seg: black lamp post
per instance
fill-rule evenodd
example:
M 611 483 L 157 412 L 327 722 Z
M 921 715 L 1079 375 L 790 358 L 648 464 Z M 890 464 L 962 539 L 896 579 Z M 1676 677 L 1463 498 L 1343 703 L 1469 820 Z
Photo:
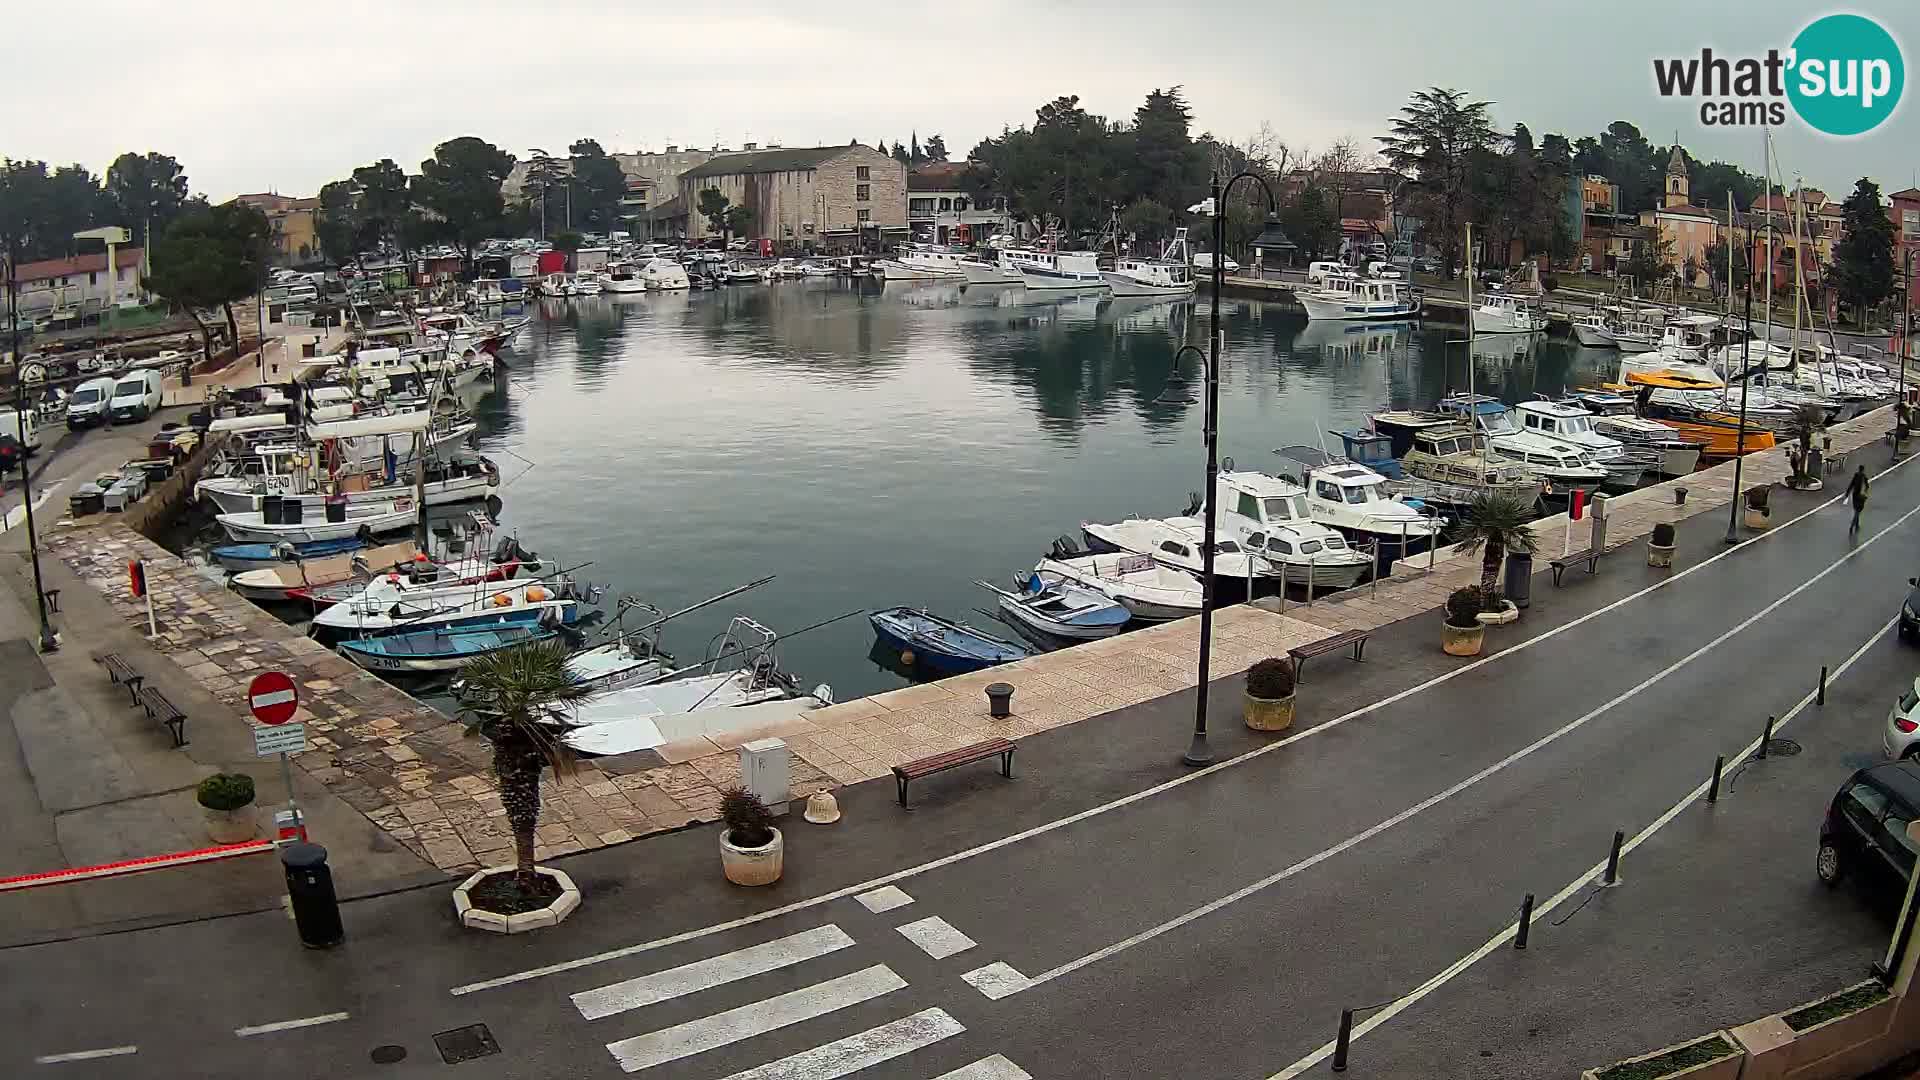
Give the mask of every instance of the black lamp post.
M 1737 524 L 1742 502 L 1742 473 L 1749 387 L 1752 380 L 1750 361 L 1750 345 L 1752 338 L 1751 318 L 1753 309 L 1754 249 L 1752 227 L 1752 218 L 1750 214 L 1748 229 L 1749 255 L 1745 285 L 1744 317 L 1746 331 L 1742 343 L 1742 368 L 1740 404 L 1736 437 L 1735 471 L 1732 500 L 1725 543 L 1731 545 L 1739 543 Z M 1771 324 L 1766 331 L 1771 342 Z
M 1202 564 L 1203 604 L 1201 614 L 1195 723 L 1191 745 L 1181 760 L 1189 766 L 1205 766 L 1216 760 L 1207 742 L 1207 717 L 1213 608 L 1215 588 L 1214 573 L 1217 507 L 1216 488 L 1218 472 L 1218 414 L 1220 355 L 1223 337 L 1219 302 L 1224 281 L 1224 249 L 1226 198 L 1234 185 L 1245 178 L 1257 182 L 1265 193 L 1270 217 L 1277 209 L 1272 191 L 1262 176 L 1244 170 L 1222 185 L 1216 172 L 1210 180 L 1210 201 L 1214 217 L 1213 278 L 1209 331 L 1211 338 L 1206 368 L 1204 435 L 1207 454 Z
M 29 405 L 25 384 L 21 377 L 25 369 L 21 349 L 18 315 L 18 285 L 16 271 L 18 259 L 17 238 L 9 235 L 7 249 L 7 291 L 11 349 L 15 368 L 15 406 L 20 450 L 21 487 L 31 562 L 33 570 L 39 628 L 39 648 L 44 654 L 56 651 L 59 647 L 57 638 L 50 624 L 46 595 L 43 584 L 34 523 L 30 465 L 25 451 L 27 440 L 24 428 L 24 414 Z

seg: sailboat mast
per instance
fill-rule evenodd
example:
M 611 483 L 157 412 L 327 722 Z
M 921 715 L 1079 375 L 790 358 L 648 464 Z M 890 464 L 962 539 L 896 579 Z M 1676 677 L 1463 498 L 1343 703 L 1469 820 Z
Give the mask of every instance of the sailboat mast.
M 1478 430 L 1478 413 L 1473 400 L 1475 391 L 1474 352 L 1475 333 L 1474 324 L 1474 254 L 1471 222 L 1466 222 L 1465 227 L 1466 261 L 1467 273 L 1466 292 L 1467 338 L 1468 350 L 1466 358 L 1468 406 L 1467 424 L 1481 451 L 1479 479 L 1483 486 L 1486 482 L 1486 469 L 1487 442 Z

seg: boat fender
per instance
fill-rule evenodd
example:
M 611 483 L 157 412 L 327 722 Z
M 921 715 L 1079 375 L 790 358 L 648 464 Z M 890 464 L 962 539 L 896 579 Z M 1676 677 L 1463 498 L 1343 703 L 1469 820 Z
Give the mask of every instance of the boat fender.
M 900 663 L 904 666 L 908 667 L 912 667 L 916 660 L 914 652 L 910 649 L 903 649 L 899 656 Z
M 537 587 L 530 587 L 525 591 L 526 599 L 530 602 L 542 602 L 548 598 L 548 594 L 544 589 Z M 501 602 L 507 602 L 506 594 L 501 594 Z

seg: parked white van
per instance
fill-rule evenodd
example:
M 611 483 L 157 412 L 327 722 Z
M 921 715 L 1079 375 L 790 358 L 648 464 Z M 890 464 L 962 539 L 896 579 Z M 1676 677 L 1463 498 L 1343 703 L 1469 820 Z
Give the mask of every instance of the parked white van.
M 1352 269 L 1342 262 L 1334 261 L 1316 261 L 1310 263 L 1307 274 L 1307 283 L 1316 286 L 1322 285 L 1329 276 L 1352 273 Z
M 98 378 L 86 382 L 75 388 L 66 401 L 66 424 L 70 430 L 107 422 L 109 405 L 114 393 L 116 380 L 112 378 Z
M 152 415 L 160 406 L 162 394 L 160 373 L 152 369 L 141 369 L 128 372 L 115 383 L 109 406 L 110 418 L 113 423 L 142 420 Z
M 41 449 L 43 440 L 39 423 L 39 413 L 32 408 L 25 412 L 23 422 L 21 415 L 13 408 L 0 409 L 0 434 L 19 439 L 24 431 L 23 445 L 28 456 Z

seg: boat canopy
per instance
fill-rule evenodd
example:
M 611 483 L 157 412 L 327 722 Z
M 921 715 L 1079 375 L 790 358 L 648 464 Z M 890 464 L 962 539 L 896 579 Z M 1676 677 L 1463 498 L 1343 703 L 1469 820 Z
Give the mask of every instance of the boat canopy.
M 307 435 L 314 440 L 387 435 L 424 433 L 428 428 L 431 418 L 424 410 L 363 418 L 342 420 L 308 425 Z
M 208 429 L 211 433 L 257 431 L 290 426 L 285 413 L 271 413 L 248 416 L 226 417 L 213 420 Z

